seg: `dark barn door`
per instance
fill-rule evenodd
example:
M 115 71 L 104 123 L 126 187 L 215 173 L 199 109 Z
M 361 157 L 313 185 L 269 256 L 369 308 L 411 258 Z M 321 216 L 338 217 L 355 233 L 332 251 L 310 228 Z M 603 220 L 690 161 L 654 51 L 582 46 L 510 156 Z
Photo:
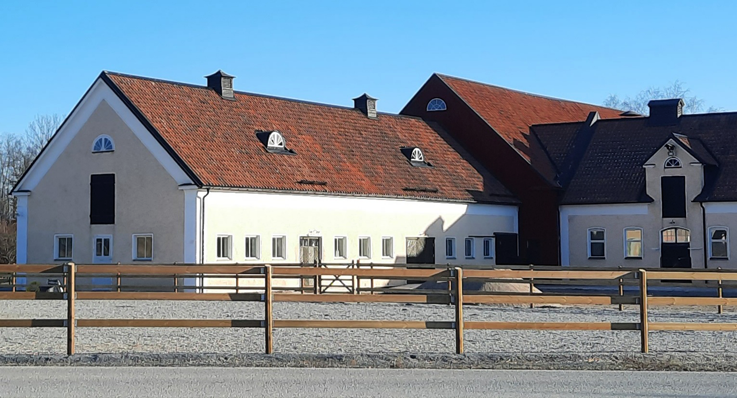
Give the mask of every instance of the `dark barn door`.
M 435 264 L 435 239 L 431 237 L 414 237 L 406 239 L 407 249 L 407 259 L 406 257 L 407 264 Z
M 661 255 L 660 264 L 662 268 L 691 268 L 690 243 L 690 231 L 682 228 L 670 228 L 662 231 L 661 240 Z
M 517 264 L 518 260 L 518 235 L 514 233 L 496 233 L 494 234 L 496 258 L 496 264 L 501 265 L 506 265 Z

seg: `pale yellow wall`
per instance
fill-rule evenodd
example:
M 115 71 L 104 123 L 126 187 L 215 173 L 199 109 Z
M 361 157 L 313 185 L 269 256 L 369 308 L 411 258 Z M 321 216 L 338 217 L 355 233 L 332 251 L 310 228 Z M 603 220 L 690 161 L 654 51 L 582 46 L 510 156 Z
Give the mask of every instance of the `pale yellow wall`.
M 103 100 L 32 192 L 28 199 L 28 263 L 51 263 L 54 259 L 54 234 L 74 234 L 73 260 L 78 263 L 92 263 L 93 236 L 97 234 L 113 234 L 113 262 L 132 263 L 132 233 L 153 233 L 153 263 L 181 262 L 183 255 L 184 213 L 184 193 L 178 189 L 178 184 L 161 165 L 108 104 Z M 115 225 L 90 225 L 89 219 L 90 201 L 90 174 L 116 173 L 116 212 Z M 108 134 L 115 142 L 115 151 L 111 153 L 91 153 L 93 142 L 100 134 Z
M 205 262 L 212 263 L 225 261 L 216 259 L 216 240 L 218 234 L 229 234 L 233 236 L 233 262 L 298 263 L 299 236 L 322 236 L 323 246 L 323 262 L 347 262 L 358 259 L 358 240 L 360 236 L 371 236 L 372 255 L 370 259 L 361 259 L 361 263 L 406 263 L 406 237 L 428 236 L 436 238 L 436 263 L 465 264 L 494 264 L 494 259 L 484 259 L 481 238 L 475 239 L 475 259 L 465 259 L 463 250 L 464 238 L 471 236 L 491 236 L 495 232 L 516 232 L 516 206 L 506 206 L 429 202 L 423 201 L 321 196 L 323 195 L 276 194 L 243 192 L 224 192 L 212 191 L 205 200 Z M 259 235 L 261 240 L 261 256 L 259 260 L 245 260 L 245 239 L 246 235 Z M 271 256 L 273 235 L 285 235 L 287 240 L 286 260 L 274 260 Z M 347 259 L 334 259 L 334 236 L 347 236 Z M 381 241 L 383 236 L 393 236 L 394 248 L 394 258 L 381 258 Z M 455 260 L 445 258 L 445 236 L 456 237 L 457 255 Z
M 674 226 L 691 230 L 691 256 L 693 268 L 704 268 L 704 245 L 702 211 L 700 204 L 691 201 L 700 194 L 703 186 L 703 169 L 701 164 L 683 149 L 676 145 L 676 155 L 681 161 L 683 167 L 664 169 L 664 162 L 669 156 L 665 148 L 661 148 L 646 164 L 646 184 L 647 194 L 655 201 L 649 204 L 561 206 L 561 217 L 566 217 L 568 221 L 568 249 L 570 256 L 569 266 L 609 267 L 660 267 L 660 231 Z M 662 218 L 661 176 L 686 176 L 686 218 Z M 643 259 L 624 259 L 624 231 L 625 227 L 638 227 L 643 229 Z M 606 259 L 588 259 L 587 229 L 601 227 L 606 228 Z M 633 209 L 646 209 L 643 214 L 628 213 L 627 206 Z M 583 211 L 589 214 L 583 215 L 574 214 Z M 603 215 L 608 212 L 617 214 Z M 566 215 L 570 209 L 571 215 Z M 561 220 L 562 227 L 565 222 Z

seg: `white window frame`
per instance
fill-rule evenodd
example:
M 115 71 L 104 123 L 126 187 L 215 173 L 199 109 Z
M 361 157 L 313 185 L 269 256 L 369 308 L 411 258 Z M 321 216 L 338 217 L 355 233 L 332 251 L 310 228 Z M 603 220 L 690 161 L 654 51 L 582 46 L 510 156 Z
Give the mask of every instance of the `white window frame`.
M 446 237 L 445 242 L 444 250 L 446 259 L 456 259 L 456 252 L 457 254 L 456 245 L 456 238 L 454 237 Z M 452 242 L 452 244 L 451 249 L 452 253 L 448 253 L 448 242 Z
M 447 105 L 445 101 L 441 98 L 436 97 L 436 98 L 431 99 L 428 103 L 426 107 L 426 111 L 431 112 L 443 111 L 447 110 Z M 442 107 L 436 106 L 431 106 L 433 107 L 430 106 L 438 103 L 442 103 Z
M 388 259 L 393 258 L 394 258 L 394 244 L 393 237 L 389 236 L 383 236 L 382 239 L 382 258 Z M 386 239 L 390 241 L 390 253 L 386 254 L 384 250 L 385 248 L 385 243 Z
M 410 160 L 412 162 L 416 162 L 421 163 L 425 161 L 424 153 L 423 152 L 419 147 L 414 147 L 416 148 L 413 148 L 411 153 Z
M 606 229 L 602 227 L 593 227 L 587 229 L 587 249 L 588 259 L 606 259 Z M 594 240 L 593 242 L 600 242 L 604 244 L 604 256 L 592 256 L 591 249 L 592 241 L 591 236 L 591 231 L 599 231 L 599 230 L 604 232 L 604 240 Z
M 334 259 L 343 260 L 347 259 L 348 257 L 347 251 L 348 249 L 348 238 L 345 236 L 334 236 L 333 242 L 334 242 L 333 252 L 334 256 Z M 338 255 L 337 251 L 338 247 L 338 242 L 337 242 L 339 239 L 342 240 L 342 244 L 341 249 L 342 247 L 343 254 L 342 256 Z
M 154 252 L 153 245 L 153 233 L 142 233 L 138 234 L 132 234 L 132 261 L 153 261 Z M 137 237 L 151 237 L 151 258 L 144 258 L 146 257 L 141 258 L 137 257 Z
M 672 168 L 680 168 L 682 167 L 682 163 L 680 159 L 674 156 L 671 156 L 666 159 L 664 163 L 664 167 L 665 169 Z M 675 160 L 675 165 L 669 165 L 669 162 L 673 160 Z
M 92 144 L 91 151 L 93 153 L 102 153 L 113 152 L 115 149 L 115 145 L 114 141 L 109 135 L 103 134 L 101 135 L 100 135 L 94 139 Z M 104 140 L 103 143 L 103 148 L 100 150 L 95 150 L 95 145 L 96 147 L 97 142 L 105 139 L 109 140 L 110 143 L 112 147 L 113 148 L 108 150 L 104 149 Z
M 483 254 L 484 259 L 490 259 L 494 258 L 494 238 L 493 238 L 488 237 L 483 239 L 483 244 L 482 248 Z M 487 252 L 487 248 L 488 246 L 488 250 Z
M 643 228 L 637 227 L 627 227 L 623 229 L 623 239 L 624 259 L 643 259 L 644 255 L 644 232 Z M 627 243 L 628 245 L 627 235 L 627 231 L 638 230 L 640 231 L 640 240 L 639 240 L 641 247 L 641 256 L 637 257 L 638 256 L 628 256 Z M 637 242 L 636 240 L 632 242 Z M 606 250 L 606 243 L 605 248 Z
M 272 235 L 271 244 L 271 256 L 272 260 L 286 260 L 287 256 L 287 238 L 285 234 L 276 234 Z M 283 254 L 281 257 L 277 256 L 274 256 L 275 243 L 275 239 L 282 240 L 282 246 Z
M 99 235 L 94 235 L 93 240 L 93 244 L 92 253 L 93 263 L 112 263 L 114 244 L 113 235 L 109 234 L 97 234 Z M 105 239 L 105 238 L 109 239 L 110 243 L 109 248 L 109 256 L 96 256 L 96 243 L 98 239 Z
M 231 261 L 233 258 L 233 234 L 218 234 L 216 237 L 216 250 L 215 248 L 216 259 L 222 261 Z M 228 238 L 228 251 L 227 256 L 223 257 L 218 256 L 218 253 L 220 244 L 219 242 L 221 238 Z
M 252 235 L 245 235 L 244 244 L 244 256 L 246 260 L 259 260 L 261 256 L 261 242 L 260 235 L 256 235 L 250 234 Z M 255 248 L 256 251 L 255 256 L 251 255 L 249 256 L 248 250 L 246 242 L 250 239 L 253 239 L 254 237 L 256 241 Z
M 464 255 L 465 259 L 475 259 L 475 239 L 472 237 L 468 237 L 464 239 Z M 468 247 L 467 245 L 470 241 L 470 253 L 466 250 Z
M 712 226 L 714 227 L 709 227 L 708 231 L 709 245 L 708 249 L 709 251 L 709 259 L 722 260 L 728 260 L 730 257 L 730 246 L 729 241 L 730 235 L 729 228 L 724 226 Z M 727 254 L 726 257 L 714 257 L 713 252 L 713 242 L 724 242 L 726 247 Z M 726 235 L 724 240 L 713 240 L 712 236 L 714 230 L 726 230 Z
M 370 259 L 371 257 L 372 252 L 371 237 L 369 236 L 359 236 L 358 241 L 358 248 L 359 258 Z M 365 240 L 369 241 L 368 242 L 368 252 L 366 256 L 366 253 L 361 254 L 362 248 L 362 242 Z
M 282 134 L 278 131 L 274 131 L 269 134 L 267 142 L 267 148 L 272 149 L 285 149 L 285 140 Z
M 73 234 L 54 234 L 54 261 L 61 260 L 72 260 L 74 252 L 74 238 Z M 68 257 L 63 257 L 59 256 L 59 238 L 71 238 L 72 242 L 72 255 Z

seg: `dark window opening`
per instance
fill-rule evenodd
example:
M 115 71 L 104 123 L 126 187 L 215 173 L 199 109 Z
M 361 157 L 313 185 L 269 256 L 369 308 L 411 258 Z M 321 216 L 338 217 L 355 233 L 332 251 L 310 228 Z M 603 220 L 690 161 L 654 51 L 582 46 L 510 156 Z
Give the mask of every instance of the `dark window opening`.
M 662 177 L 661 180 L 662 206 L 662 218 L 682 218 L 686 217 L 686 202 L 685 181 L 685 177 L 681 176 L 674 176 L 670 177 Z
M 90 224 L 115 224 L 115 174 L 102 174 L 100 175 L 91 175 L 90 205 Z

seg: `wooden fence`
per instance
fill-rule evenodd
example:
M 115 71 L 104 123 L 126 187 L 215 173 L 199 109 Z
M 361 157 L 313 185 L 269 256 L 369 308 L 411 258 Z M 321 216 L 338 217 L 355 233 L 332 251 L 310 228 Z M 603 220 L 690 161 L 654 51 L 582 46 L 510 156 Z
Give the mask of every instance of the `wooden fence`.
M 398 329 L 447 329 L 456 331 L 456 353 L 464 353 L 464 329 L 507 330 L 588 330 L 641 331 L 641 352 L 648 353 L 648 331 L 688 330 L 737 331 L 737 323 L 682 323 L 648 322 L 649 306 L 717 306 L 720 314 L 726 305 L 737 305 L 737 298 L 723 298 L 725 283 L 737 281 L 737 273 L 718 270 L 681 271 L 655 270 L 591 270 L 545 267 L 522 269 L 477 269 L 455 267 L 412 269 L 404 267 L 383 268 L 350 266 L 343 268 L 253 265 L 78 265 L 71 263 L 62 265 L 0 265 L 0 276 L 4 275 L 6 283 L 0 285 L 0 300 L 66 300 L 68 309 L 66 319 L 0 319 L 0 327 L 62 327 L 67 329 L 67 354 L 75 354 L 75 329 L 89 327 L 197 327 L 264 328 L 265 353 L 273 353 L 273 328 L 375 328 Z M 76 300 L 166 300 L 245 301 L 264 302 L 264 319 L 80 319 L 75 316 Z M 273 302 L 334 302 L 447 304 L 455 307 L 455 319 L 443 321 L 418 320 L 404 321 L 374 320 L 286 320 L 273 318 Z M 635 305 L 639 307 L 639 322 L 501 322 L 464 320 L 463 307 L 470 304 L 509 304 L 620 305 Z M 300 280 L 349 277 L 355 285 L 348 293 L 327 293 L 318 288 L 307 293 L 302 285 L 297 291 L 287 292 L 274 287 L 274 280 L 288 278 Z M 199 293 L 196 286 L 179 284 L 181 280 L 195 280 L 203 275 L 236 278 L 263 278 L 262 286 L 239 287 L 235 292 Z M 648 295 L 648 286 L 673 286 L 673 281 L 686 283 L 674 286 L 692 286 L 694 281 L 713 281 L 718 297 L 653 297 Z M 447 284 L 447 290 L 419 290 L 399 291 L 390 287 L 359 289 L 361 279 L 440 281 Z M 585 287 L 617 286 L 617 293 L 549 294 L 532 294 L 533 283 Z M 530 284 L 530 293 L 463 292 L 464 282 L 501 282 Z M 173 278 L 169 291 L 142 291 L 150 286 L 135 286 L 136 291 L 126 291 L 120 280 L 126 278 Z M 28 278 L 35 276 L 59 276 L 63 293 L 29 291 Z M 82 278 L 102 276 L 115 278 L 116 284 L 107 291 L 84 289 L 77 282 Z M 635 294 L 626 293 L 626 286 L 637 287 Z M 18 278 L 26 278 L 25 284 L 18 284 Z

